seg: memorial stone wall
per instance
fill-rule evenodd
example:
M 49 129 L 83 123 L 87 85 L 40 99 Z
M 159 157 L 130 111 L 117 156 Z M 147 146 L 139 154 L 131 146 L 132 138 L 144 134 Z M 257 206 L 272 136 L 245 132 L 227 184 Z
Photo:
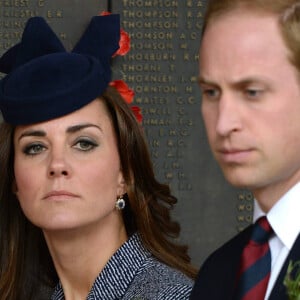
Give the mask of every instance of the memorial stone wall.
M 250 223 L 253 207 L 251 194 L 246 191 L 234 189 L 227 184 L 211 154 L 206 138 L 200 111 L 201 97 L 197 83 L 198 71 L 198 52 L 206 1 L 194 0 L 117 0 L 110 1 L 97 0 L 0 0 L 0 55 L 20 40 L 26 20 L 33 16 L 44 16 L 69 51 L 78 40 L 92 16 L 104 10 L 111 9 L 113 13 L 120 13 L 123 29 L 129 33 L 131 38 L 131 50 L 126 56 L 115 58 L 113 64 L 114 79 L 123 79 L 135 92 L 134 104 L 141 107 L 143 115 L 143 125 L 147 138 L 157 178 L 161 181 L 170 184 L 173 194 L 179 199 L 173 216 L 181 223 L 182 231 L 180 241 L 190 245 L 190 254 L 195 265 L 199 266 L 208 254 Z

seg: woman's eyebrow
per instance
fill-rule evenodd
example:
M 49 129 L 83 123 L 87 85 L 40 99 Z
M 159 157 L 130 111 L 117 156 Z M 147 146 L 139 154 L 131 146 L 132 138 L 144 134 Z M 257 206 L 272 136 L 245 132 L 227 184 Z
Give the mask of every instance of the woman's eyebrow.
M 23 132 L 18 139 L 19 140 L 23 138 L 24 137 L 31 136 L 42 137 L 46 136 L 46 132 L 42 130 L 28 130 L 24 132 Z
M 102 132 L 102 128 L 100 126 L 90 123 L 83 123 L 85 124 L 80 124 L 71 126 L 67 128 L 66 132 L 69 133 L 74 133 L 86 128 L 90 127 L 94 127 L 98 129 Z
M 84 123 L 86 124 L 80 124 L 71 126 L 67 128 L 66 132 L 69 133 L 74 133 L 89 127 L 94 127 L 98 129 L 102 132 L 102 128 L 99 126 L 94 124 L 88 123 Z M 33 136 L 38 137 L 44 137 L 47 135 L 45 131 L 41 130 L 30 129 L 23 132 L 18 139 L 19 140 L 25 137 Z

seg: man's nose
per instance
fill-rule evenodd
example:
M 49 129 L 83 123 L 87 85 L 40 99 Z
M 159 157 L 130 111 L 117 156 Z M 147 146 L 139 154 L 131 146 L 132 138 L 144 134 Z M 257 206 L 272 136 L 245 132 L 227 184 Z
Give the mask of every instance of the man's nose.
M 218 104 L 219 105 L 218 110 L 218 117 L 217 121 L 216 128 L 217 133 L 221 136 L 227 136 L 231 134 L 233 132 L 239 131 L 242 127 L 241 117 L 240 110 L 239 106 L 235 100 L 231 98 L 227 95 L 223 95 Z

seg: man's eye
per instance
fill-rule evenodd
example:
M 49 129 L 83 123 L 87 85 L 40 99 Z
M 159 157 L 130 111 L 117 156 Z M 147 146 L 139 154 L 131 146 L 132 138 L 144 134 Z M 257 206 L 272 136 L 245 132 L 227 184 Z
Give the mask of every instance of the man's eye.
M 203 88 L 201 89 L 203 97 L 210 98 L 217 98 L 219 95 L 220 94 L 218 90 L 214 88 Z
M 248 97 L 251 98 L 255 98 L 261 95 L 263 91 L 258 89 L 247 89 L 245 92 Z
M 99 145 L 93 141 L 84 139 L 81 140 L 78 140 L 74 145 L 75 148 L 82 151 L 88 151 L 93 149 Z
M 216 94 L 216 90 L 212 89 L 207 89 L 209 90 L 205 90 L 204 93 L 209 96 L 213 97 L 216 96 L 217 92 Z
M 40 153 L 44 151 L 45 151 L 46 147 L 44 145 L 37 143 L 35 144 L 31 144 L 26 146 L 23 151 L 26 155 L 35 155 Z

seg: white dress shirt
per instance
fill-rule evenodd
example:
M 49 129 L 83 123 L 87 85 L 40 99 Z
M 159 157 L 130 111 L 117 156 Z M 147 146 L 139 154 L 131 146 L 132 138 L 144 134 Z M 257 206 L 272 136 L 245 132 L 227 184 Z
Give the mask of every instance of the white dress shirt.
M 265 300 L 269 298 L 270 294 L 286 258 L 300 232 L 300 220 L 299 216 L 300 208 L 300 181 L 282 197 L 272 208 L 267 214 L 267 218 L 275 233 L 269 242 L 272 262 L 271 269 L 271 273 L 265 297 Z M 259 206 L 256 200 L 254 200 L 254 212 L 253 221 L 255 222 L 257 219 L 265 214 Z

